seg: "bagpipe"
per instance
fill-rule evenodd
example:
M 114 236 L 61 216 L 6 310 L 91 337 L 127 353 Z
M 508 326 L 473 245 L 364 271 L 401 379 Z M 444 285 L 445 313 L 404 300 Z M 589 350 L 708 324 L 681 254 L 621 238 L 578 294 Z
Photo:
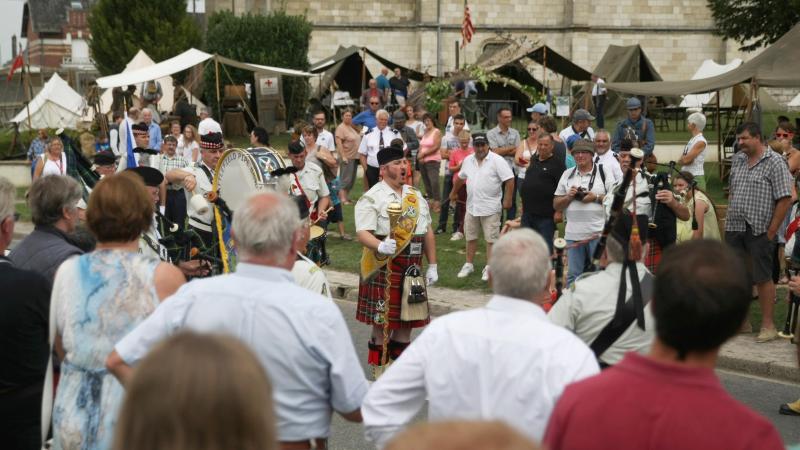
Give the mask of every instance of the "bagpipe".
M 636 174 L 640 170 L 635 167 L 637 162 L 644 158 L 644 154 L 642 150 L 634 147 L 630 152 L 631 160 L 630 166 L 623 175 L 623 179 L 614 192 L 610 212 L 602 230 L 599 243 L 596 248 L 591 261 L 587 262 L 586 272 L 592 272 L 597 271 L 600 266 L 600 261 L 605 251 L 608 236 L 615 225 L 621 214 L 624 214 L 624 205 L 628 190 Z

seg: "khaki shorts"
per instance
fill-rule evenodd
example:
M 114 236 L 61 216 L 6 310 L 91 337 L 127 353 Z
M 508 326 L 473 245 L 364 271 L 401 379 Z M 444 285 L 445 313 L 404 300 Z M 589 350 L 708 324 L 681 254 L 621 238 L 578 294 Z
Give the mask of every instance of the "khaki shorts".
M 488 243 L 493 243 L 499 238 L 501 219 L 501 212 L 490 216 L 476 217 L 468 213 L 465 214 L 464 225 L 465 240 L 470 241 L 477 240 L 479 236 L 479 230 L 482 230 L 484 238 Z

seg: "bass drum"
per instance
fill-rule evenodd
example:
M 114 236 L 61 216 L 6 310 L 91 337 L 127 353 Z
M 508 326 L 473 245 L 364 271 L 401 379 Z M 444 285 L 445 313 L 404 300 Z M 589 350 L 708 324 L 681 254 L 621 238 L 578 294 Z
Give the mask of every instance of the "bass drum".
M 274 150 L 267 148 L 249 148 L 247 149 L 230 149 L 224 152 L 217 165 L 214 180 L 214 185 L 218 190 L 219 195 L 233 213 L 243 206 L 247 198 L 255 192 L 264 191 L 272 191 L 284 193 L 289 193 L 291 182 L 289 175 L 285 174 L 274 176 L 274 172 L 287 167 L 282 157 Z

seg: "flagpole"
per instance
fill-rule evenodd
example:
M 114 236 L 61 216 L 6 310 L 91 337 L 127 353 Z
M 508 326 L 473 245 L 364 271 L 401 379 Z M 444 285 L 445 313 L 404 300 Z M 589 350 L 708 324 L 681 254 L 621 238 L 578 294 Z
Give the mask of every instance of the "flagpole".
M 29 134 L 32 130 L 30 111 L 30 103 L 32 99 L 32 89 L 30 77 L 30 70 L 29 61 L 28 59 L 27 68 L 28 70 L 26 71 L 25 57 L 23 53 L 23 65 L 22 69 L 23 81 L 23 86 L 25 90 L 27 99 L 26 104 L 27 119 L 29 130 Z M 22 52 L 22 48 L 20 43 L 20 52 Z M 27 86 L 25 86 L 25 80 L 27 80 Z

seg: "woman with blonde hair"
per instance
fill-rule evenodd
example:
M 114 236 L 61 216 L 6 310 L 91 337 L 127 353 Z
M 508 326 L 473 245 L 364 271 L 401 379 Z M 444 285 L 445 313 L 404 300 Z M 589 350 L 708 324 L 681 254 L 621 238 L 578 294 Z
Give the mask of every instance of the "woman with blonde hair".
M 34 182 L 43 176 L 56 175 L 67 175 L 67 161 L 62 140 L 58 137 L 53 137 L 48 142 L 45 151 L 41 156 L 42 160 L 36 166 L 33 176 Z
M 182 332 L 166 340 L 153 350 L 136 368 L 128 385 L 126 399 L 121 409 L 114 440 L 114 450 L 273 450 L 277 448 L 277 439 L 270 381 L 258 359 L 245 345 L 233 337 Z
M 176 147 L 177 154 L 182 155 L 185 160 L 191 165 L 199 161 L 200 154 L 199 137 L 197 130 L 193 125 L 187 124 L 183 132 L 178 139 L 177 149 Z
M 688 241 L 694 239 L 704 239 L 721 240 L 721 237 L 714 205 L 704 190 L 697 186 L 692 187 L 696 179 L 691 173 L 683 171 L 675 178 L 674 185 L 676 192 L 683 195 L 684 201 L 690 212 L 690 218 L 685 221 L 677 219 L 677 243 Z M 692 228 L 696 217 L 697 229 Z
M 95 251 L 68 259 L 59 267 L 52 289 L 50 316 L 55 349 L 62 362 L 60 379 L 52 413 L 53 449 L 110 449 L 118 409 L 123 399 L 123 387 L 105 367 L 105 360 L 115 344 L 155 310 L 160 301 L 173 294 L 186 281 L 179 269 L 152 256 L 139 254 L 139 237 L 152 223 L 154 212 L 154 204 L 140 177 L 131 171 L 101 179 L 93 190 L 88 203 L 87 225 L 98 242 Z M 48 422 L 49 412 L 46 408 L 44 424 Z M 46 398 L 42 405 L 51 404 Z

